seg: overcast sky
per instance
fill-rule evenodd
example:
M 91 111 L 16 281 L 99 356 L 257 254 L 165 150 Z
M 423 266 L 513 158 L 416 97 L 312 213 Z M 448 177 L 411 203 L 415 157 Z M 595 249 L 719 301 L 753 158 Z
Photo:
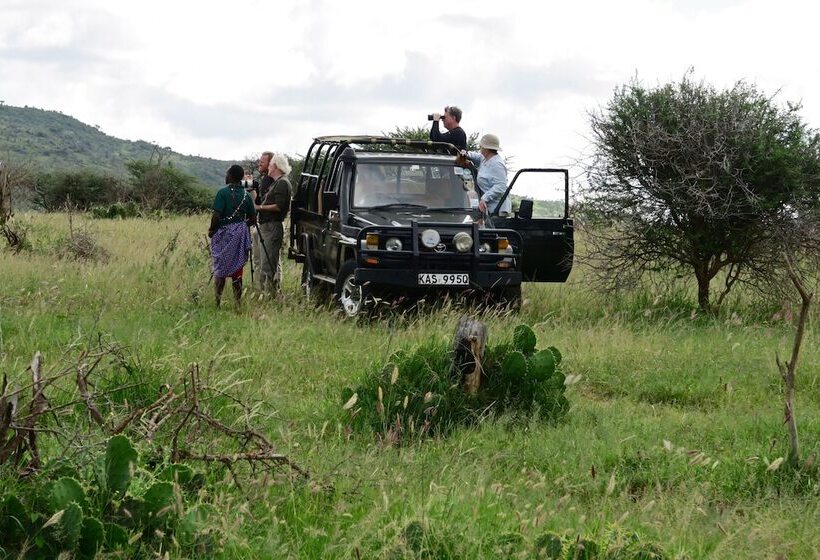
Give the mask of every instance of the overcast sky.
M 330 134 L 376 134 L 401 126 L 427 125 L 426 115 L 450 103 L 462 107 L 465 131 L 499 134 L 504 152 L 519 166 L 569 166 L 588 150 L 588 112 L 606 103 L 615 88 L 636 76 L 649 86 L 679 78 L 692 66 L 696 77 L 725 88 L 742 79 L 753 82 L 782 101 L 803 101 L 803 115 L 813 127 L 820 127 L 820 61 L 816 40 L 820 9 L 808 1 L 650 0 L 527 2 L 513 0 L 457 2 L 409 1 L 267 1 L 246 0 L 185 2 L 172 0 L 0 0 L 0 98 L 8 104 L 60 110 L 119 138 L 152 141 L 180 152 L 223 159 L 239 159 L 266 149 L 303 155 L 314 136 Z

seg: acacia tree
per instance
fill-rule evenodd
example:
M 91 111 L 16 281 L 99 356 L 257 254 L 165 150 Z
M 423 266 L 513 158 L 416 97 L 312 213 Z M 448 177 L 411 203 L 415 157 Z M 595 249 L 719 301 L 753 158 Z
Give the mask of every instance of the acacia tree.
M 590 115 L 595 153 L 587 169 L 588 184 L 582 198 L 589 226 L 589 260 L 604 288 L 628 287 L 652 272 L 671 272 L 681 277 L 695 275 L 698 304 L 704 312 L 719 306 L 736 282 L 765 275 L 771 268 L 770 252 L 764 248 L 777 246 L 777 225 L 791 220 L 790 207 L 816 207 L 820 172 L 820 138 L 801 119 L 798 104 L 781 107 L 751 84 L 739 82 L 730 89 L 721 91 L 693 79 L 690 71 L 679 82 L 652 88 L 645 87 L 636 79 L 617 90 L 607 105 Z M 717 297 L 713 299 L 710 285 L 719 273 L 724 283 Z

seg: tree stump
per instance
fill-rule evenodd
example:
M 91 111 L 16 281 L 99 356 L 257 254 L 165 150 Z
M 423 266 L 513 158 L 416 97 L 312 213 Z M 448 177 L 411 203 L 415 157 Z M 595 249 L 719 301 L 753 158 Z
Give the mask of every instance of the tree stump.
M 487 336 L 487 326 L 481 322 L 463 315 L 458 322 L 453 343 L 453 363 L 455 370 L 460 374 L 462 387 L 468 395 L 475 395 L 479 390 L 483 371 L 482 367 Z

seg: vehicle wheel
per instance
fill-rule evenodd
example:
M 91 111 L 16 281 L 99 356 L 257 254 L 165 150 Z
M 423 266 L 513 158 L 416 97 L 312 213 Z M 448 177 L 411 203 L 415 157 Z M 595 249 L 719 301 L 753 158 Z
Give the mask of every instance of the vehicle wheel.
M 348 260 L 343 264 L 338 273 L 336 281 L 334 298 L 346 316 L 353 318 L 359 317 L 365 314 L 367 305 L 368 296 L 368 292 L 366 288 L 356 283 L 355 278 L 356 263 L 352 260 Z

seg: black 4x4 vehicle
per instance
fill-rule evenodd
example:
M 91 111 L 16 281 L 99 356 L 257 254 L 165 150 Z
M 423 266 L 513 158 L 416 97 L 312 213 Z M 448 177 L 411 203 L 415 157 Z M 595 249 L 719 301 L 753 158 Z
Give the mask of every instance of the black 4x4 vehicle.
M 514 216 L 482 215 L 477 208 L 479 198 L 475 186 L 475 173 L 452 144 L 376 137 L 349 136 L 317 137 L 308 151 L 292 202 L 289 257 L 303 263 L 302 282 L 307 294 L 324 285 L 333 287 L 334 298 L 349 317 L 361 314 L 374 296 L 446 290 L 475 290 L 497 297 L 497 301 L 515 305 L 520 302 L 522 281 L 565 282 L 571 270 L 573 251 L 573 222 L 568 216 L 568 171 L 560 169 L 521 169 L 503 196 L 507 197 L 521 174 L 559 173 L 563 181 L 562 216 L 542 219 L 532 217 L 532 200 L 522 200 Z

